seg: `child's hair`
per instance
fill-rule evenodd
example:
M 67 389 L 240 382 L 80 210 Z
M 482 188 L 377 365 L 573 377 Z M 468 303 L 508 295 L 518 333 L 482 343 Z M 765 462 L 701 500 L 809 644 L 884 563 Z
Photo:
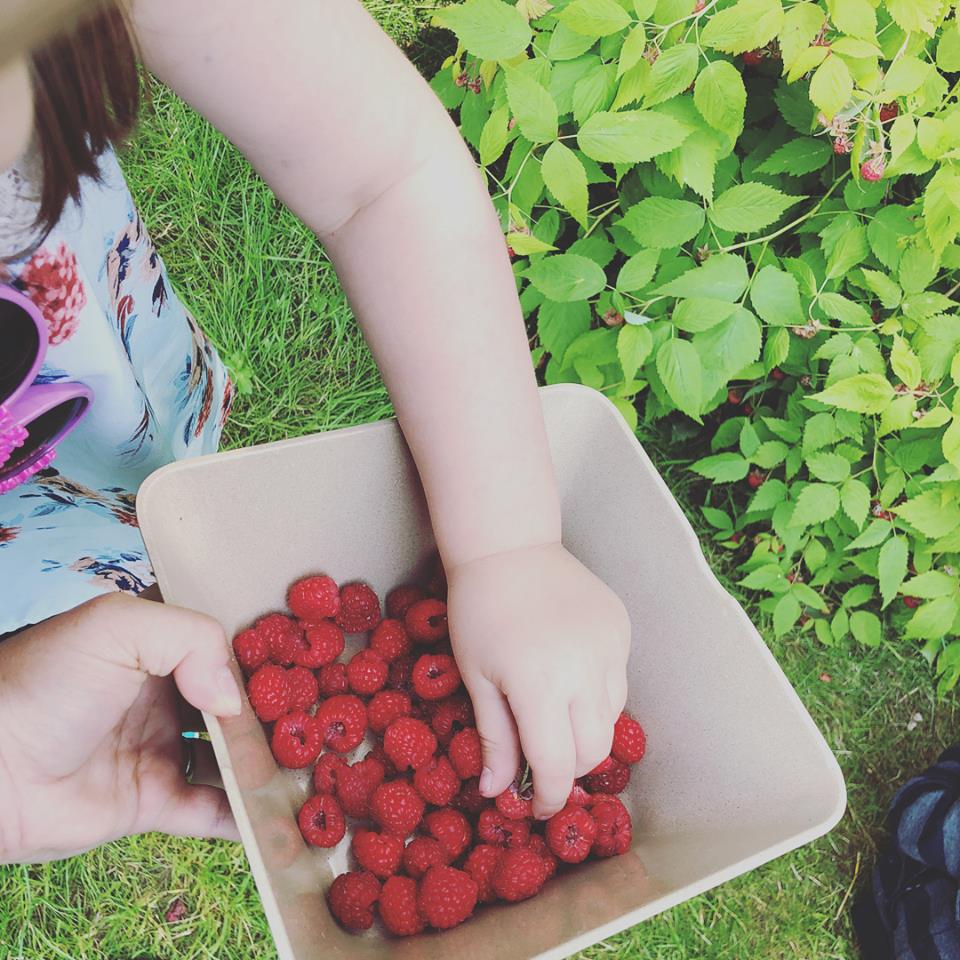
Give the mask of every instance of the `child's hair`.
M 42 165 L 42 180 L 38 224 L 48 231 L 58 220 L 68 199 L 79 199 L 81 178 L 98 176 L 98 157 L 112 144 L 123 140 L 135 123 L 140 105 L 140 81 L 135 43 L 125 16 L 116 0 L 101 0 L 67 32 L 59 34 L 32 53 L 31 72 L 34 91 L 35 139 Z

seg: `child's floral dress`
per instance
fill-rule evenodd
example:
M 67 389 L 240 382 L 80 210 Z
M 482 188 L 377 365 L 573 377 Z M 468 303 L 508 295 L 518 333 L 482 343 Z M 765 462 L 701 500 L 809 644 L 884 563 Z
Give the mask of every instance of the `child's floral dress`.
M 233 387 L 215 351 L 171 287 L 162 262 L 136 210 L 114 154 L 101 158 L 101 181 L 84 180 L 79 203 L 69 202 L 59 223 L 39 244 L 28 239 L 36 213 L 36 161 L 29 158 L 0 176 L 0 281 L 11 283 L 35 302 L 48 325 L 49 347 L 40 376 L 43 381 L 80 380 L 95 392 L 90 411 L 80 425 L 59 445 L 54 463 L 27 483 L 0 496 L 0 635 L 59 613 L 106 591 L 140 592 L 154 580 L 137 525 L 134 501 L 137 488 L 150 472 L 171 460 L 215 451 L 233 396 Z

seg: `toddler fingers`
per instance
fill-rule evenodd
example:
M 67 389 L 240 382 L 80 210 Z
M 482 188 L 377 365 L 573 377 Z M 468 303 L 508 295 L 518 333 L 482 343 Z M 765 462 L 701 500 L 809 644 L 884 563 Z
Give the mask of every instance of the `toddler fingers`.
M 523 752 L 532 769 L 534 785 L 533 814 L 543 820 L 563 808 L 573 785 L 576 762 L 576 749 L 571 728 L 568 705 L 564 702 L 544 703 L 527 692 L 522 699 L 510 703 L 517 721 Z
M 578 778 L 588 773 L 608 756 L 612 745 L 614 724 L 616 716 L 603 706 L 599 705 L 595 698 L 588 700 L 577 700 L 570 706 L 570 718 L 576 750 L 576 763 L 575 774 Z
M 506 699 L 497 687 L 485 679 L 481 679 L 478 683 L 472 684 L 470 692 L 483 749 L 484 766 L 479 785 L 482 795 L 490 797 L 495 796 L 507 788 L 517 774 L 520 758 L 518 737 L 515 723 Z

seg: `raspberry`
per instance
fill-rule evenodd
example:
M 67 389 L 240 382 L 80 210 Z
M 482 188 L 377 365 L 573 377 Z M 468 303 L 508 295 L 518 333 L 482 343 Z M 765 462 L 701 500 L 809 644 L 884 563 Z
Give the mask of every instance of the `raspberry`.
M 631 764 L 639 762 L 644 757 L 646 746 L 646 740 L 644 732 L 641 726 L 635 719 L 624 711 L 616 721 L 611 754 L 618 761 L 625 764 Z
M 545 879 L 548 880 L 554 876 L 558 867 L 558 859 L 550 849 L 544 837 L 539 834 L 531 834 L 526 846 L 540 856 L 544 863 L 546 874 Z
M 346 829 L 346 822 L 341 808 L 336 798 L 330 795 L 325 794 L 312 797 L 305 802 L 298 815 L 298 821 L 301 832 L 308 843 L 314 846 L 326 848 L 334 847 L 343 839 Z
M 479 788 L 479 778 L 473 777 L 464 782 L 459 794 L 454 800 L 452 805 L 458 809 L 468 814 L 475 815 L 490 806 L 490 800 L 481 794 Z
M 630 777 L 630 767 L 618 761 L 612 757 L 609 757 L 583 778 L 586 789 L 592 793 L 619 794 L 626 788 Z
M 403 625 L 398 619 L 385 619 L 373 630 L 369 642 L 369 649 L 381 656 L 388 663 L 410 653 L 411 644 Z
M 469 847 L 472 836 L 471 827 L 465 816 L 460 812 L 451 808 L 445 808 L 429 813 L 424 819 L 424 823 L 427 833 L 439 842 L 443 846 L 451 860 L 455 860 Z
M 451 740 L 448 750 L 449 759 L 458 776 L 462 779 L 468 779 L 474 777 L 479 777 L 483 766 L 481 741 L 476 728 L 470 727 L 459 731 Z
M 418 893 L 416 881 L 407 877 L 391 876 L 385 883 L 380 894 L 379 905 L 380 916 L 387 931 L 396 936 L 408 936 L 417 934 L 425 928 L 426 922 L 420 913 L 418 905 Z
M 339 753 L 345 753 L 355 748 L 362 740 L 366 730 L 367 722 L 365 706 L 359 698 L 351 695 L 339 695 L 330 698 L 323 702 L 315 715 L 315 719 L 321 729 L 324 743 L 329 749 Z
M 456 926 L 471 915 L 476 904 L 478 892 L 477 885 L 471 876 L 463 871 L 447 866 L 434 866 L 427 871 L 422 880 L 418 892 L 418 904 L 421 915 L 429 925 L 439 930 L 445 930 Z
M 498 810 L 487 808 L 480 813 L 477 826 L 477 833 L 483 842 L 496 846 L 505 847 L 516 847 L 524 845 L 529 838 L 530 830 L 528 822 L 523 820 L 512 820 L 505 817 Z
M 860 168 L 860 174 L 863 179 L 872 182 L 881 180 L 885 172 L 886 166 L 885 158 L 882 156 L 875 156 L 863 162 Z
M 464 863 L 463 868 L 475 881 L 478 887 L 478 901 L 483 902 L 490 902 L 496 899 L 493 887 L 493 874 L 504 852 L 502 848 L 486 844 L 479 844 L 471 850 Z
M 341 757 L 334 753 L 324 753 L 318 760 L 313 772 L 315 790 L 317 794 L 335 794 L 336 790 L 337 779 L 341 771 L 347 769 L 347 764 Z
M 427 764 L 433 757 L 437 747 L 437 741 L 431 729 L 424 722 L 408 717 L 400 717 L 391 723 L 384 734 L 383 745 L 387 755 L 398 770 L 403 771 L 409 768 L 418 769 Z
M 424 700 L 433 701 L 448 697 L 461 686 L 461 675 L 453 657 L 446 654 L 423 655 L 417 660 L 413 670 L 412 679 L 414 692 Z
M 517 847 L 504 852 L 493 873 L 492 881 L 494 893 L 501 899 L 511 902 L 517 902 L 531 897 L 539 893 L 546 879 L 547 867 L 543 860 L 532 850 L 526 847 Z
M 233 640 L 233 649 L 238 663 L 243 671 L 248 675 L 252 674 L 269 660 L 270 652 L 269 645 L 265 637 L 256 630 L 252 628 L 243 631 L 235 636 Z
M 291 686 L 289 677 L 283 667 L 273 664 L 266 664 L 259 669 L 248 679 L 247 692 L 250 703 L 259 719 L 264 722 L 270 722 L 278 719 L 291 709 Z
M 466 727 L 475 725 L 475 720 L 471 702 L 466 695 L 457 695 L 437 702 L 431 714 L 431 726 L 437 736 L 440 743 L 446 746 L 457 731 Z
M 387 775 L 393 778 L 397 772 L 392 762 L 386 754 L 383 748 L 382 742 L 378 741 L 374 745 L 364 759 L 374 759 L 378 761 L 384 769 Z
M 294 666 L 286 670 L 290 689 L 290 706 L 294 709 L 308 710 L 317 702 L 319 695 L 319 686 L 316 676 L 308 669 L 301 666 Z
M 311 716 L 302 710 L 296 710 L 287 714 L 276 722 L 272 733 L 271 746 L 275 758 L 281 766 L 292 769 L 299 769 L 308 766 L 316 760 L 322 747 L 320 733 Z
M 749 472 L 747 479 L 748 486 L 752 489 L 757 489 L 764 483 L 766 478 L 762 471 L 754 469 Z
M 325 575 L 305 577 L 295 582 L 288 590 L 287 603 L 295 617 L 305 620 L 321 620 L 335 617 L 339 611 L 340 603 L 339 587 L 333 579 Z
M 904 596 L 902 599 L 903 604 L 910 609 L 915 609 L 921 605 L 922 601 L 920 598 L 909 596 Z
M 567 805 L 587 806 L 591 801 L 591 794 L 578 782 L 575 783 L 567 799 Z
M 340 608 L 336 616 L 336 623 L 347 633 L 359 633 L 374 629 L 381 620 L 381 611 L 379 599 L 370 586 L 362 582 L 346 583 L 340 590 Z
M 413 839 L 405 848 L 402 860 L 404 870 L 413 878 L 420 879 L 430 867 L 437 865 L 447 865 L 450 859 L 443 845 L 433 838 L 420 836 Z
M 597 824 L 589 812 L 581 806 L 567 806 L 547 820 L 545 831 L 546 842 L 551 851 L 562 861 L 572 863 L 582 862 L 589 854 L 597 833 Z
M 366 818 L 370 816 L 370 801 L 373 793 L 384 780 L 385 773 L 383 765 L 375 758 L 367 757 L 351 766 L 344 765 L 344 769 L 338 770 L 336 777 L 336 793 L 345 814 L 357 818 Z
M 742 58 L 745 65 L 752 66 L 758 65 L 762 62 L 766 55 L 766 51 L 762 49 L 757 49 L 744 52 Z
M 632 822 L 628 811 L 619 799 L 613 796 L 599 795 L 591 804 L 590 811 L 596 822 L 597 831 L 592 850 L 593 854 L 600 857 L 610 857 L 624 854 L 630 849 L 632 842 Z
M 521 795 L 516 779 L 511 785 L 495 798 L 496 809 L 506 818 L 514 820 L 522 820 L 532 817 L 532 799 L 525 790 Z
M 425 804 L 412 785 L 403 780 L 394 780 L 378 786 L 371 797 L 370 806 L 373 817 L 384 831 L 404 837 L 412 832 L 422 820 Z
M 382 689 L 386 683 L 388 675 L 388 667 L 385 661 L 377 654 L 368 649 L 362 649 L 350 660 L 347 666 L 347 676 L 351 690 L 358 694 L 365 695 L 371 695 Z
M 896 118 L 899 113 L 899 107 L 897 101 L 892 101 L 881 106 L 879 113 L 879 118 L 881 123 L 886 123 Z
M 333 622 L 325 621 L 304 623 L 304 636 L 306 647 L 298 650 L 294 653 L 294 662 L 301 666 L 313 669 L 317 669 L 334 662 L 344 650 L 344 634 Z
M 407 610 L 404 616 L 404 623 L 408 636 L 416 643 L 427 644 L 434 643 L 446 638 L 448 634 L 447 609 L 445 602 L 435 599 L 424 599 L 412 604 Z
M 402 585 L 393 589 L 386 597 L 386 609 L 388 617 L 398 620 L 402 620 L 410 606 L 426 597 L 425 591 L 417 585 Z
M 428 803 L 439 807 L 449 806 L 460 790 L 460 780 L 446 756 L 432 761 L 415 772 L 413 780 L 415 788 Z
M 380 895 L 380 884 L 374 876 L 367 872 L 352 872 L 342 874 L 334 880 L 328 892 L 328 902 L 331 912 L 343 927 L 350 931 L 357 932 L 368 929 L 372 926 L 374 917 L 372 907 Z
M 353 835 L 351 849 L 360 867 L 380 878 L 385 878 L 396 873 L 399 868 L 404 849 L 403 841 L 395 836 L 378 833 L 368 830 L 358 830 Z
M 270 659 L 275 663 L 286 666 L 293 663 L 295 653 L 304 646 L 302 632 L 298 624 L 287 616 L 277 613 L 273 613 L 260 618 L 256 623 L 254 628 L 266 641 L 270 650 Z
M 393 721 L 401 717 L 409 716 L 412 708 L 410 698 L 406 693 L 392 690 L 383 690 L 376 693 L 367 706 L 368 723 L 373 733 L 382 734 Z
M 346 694 L 349 690 L 349 684 L 346 669 L 346 665 L 340 662 L 335 662 L 324 666 L 320 669 L 318 677 L 320 692 L 325 696 L 330 697 L 340 694 Z

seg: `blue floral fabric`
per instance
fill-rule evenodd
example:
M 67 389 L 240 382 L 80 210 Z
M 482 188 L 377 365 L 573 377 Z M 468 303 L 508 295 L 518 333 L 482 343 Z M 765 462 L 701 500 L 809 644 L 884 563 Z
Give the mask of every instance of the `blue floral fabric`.
M 80 380 L 95 392 L 87 418 L 59 445 L 55 462 L 28 482 L 0 497 L 0 635 L 54 615 L 108 590 L 138 593 L 155 582 L 137 526 L 134 502 L 137 489 L 149 473 L 172 460 L 215 451 L 233 399 L 233 386 L 215 351 L 171 286 L 164 266 L 136 210 L 115 156 L 110 152 L 101 159 L 102 181 L 85 180 L 79 202 L 69 203 L 59 223 L 38 248 L 6 267 L 14 285 L 36 303 L 47 322 L 50 344 L 40 376 L 41 381 Z

